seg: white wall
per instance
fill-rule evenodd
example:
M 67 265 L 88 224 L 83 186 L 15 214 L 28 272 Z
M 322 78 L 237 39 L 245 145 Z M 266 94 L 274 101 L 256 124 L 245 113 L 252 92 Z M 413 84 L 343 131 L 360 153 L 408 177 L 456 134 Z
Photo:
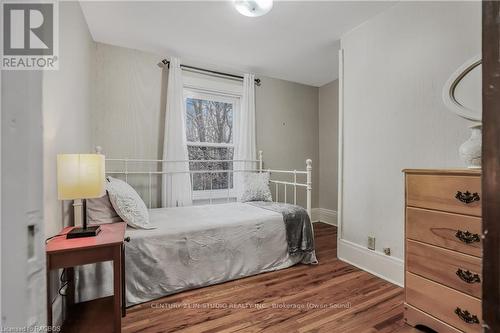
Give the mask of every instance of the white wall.
M 481 40 L 481 2 L 401 2 L 343 36 L 341 42 L 344 53 L 344 102 L 343 206 L 342 237 L 347 243 L 339 242 L 339 255 L 389 278 L 397 282 L 402 282 L 402 270 L 404 222 L 404 188 L 402 168 L 443 168 L 464 167 L 457 154 L 458 146 L 466 140 L 469 134 L 467 121 L 461 119 L 446 109 L 441 99 L 441 90 L 446 80 L 463 62 L 480 52 Z M 370 253 L 357 257 L 355 251 L 365 251 L 368 235 L 376 236 L 376 250 L 380 253 L 383 247 L 391 247 L 393 257 L 400 259 L 392 261 L 393 268 L 385 272 L 379 260 L 371 260 Z
M 56 168 L 56 155 L 60 153 L 87 153 L 92 152 L 90 123 L 92 72 L 91 71 L 95 45 L 91 37 L 78 2 L 61 2 L 59 8 L 60 49 L 59 70 L 55 71 L 45 71 L 43 81 L 43 115 L 44 137 L 44 199 L 46 227 L 46 236 L 51 236 L 60 231 L 62 227 L 72 222 L 72 207 L 69 201 L 63 203 L 57 199 Z
M 60 51 L 58 71 L 44 71 L 43 82 L 43 142 L 44 154 L 43 158 L 44 206 L 45 232 L 47 237 L 57 234 L 63 227 L 73 223 L 73 215 L 72 202 L 68 201 L 62 202 L 57 199 L 56 168 L 56 155 L 60 153 L 87 153 L 92 152 L 90 119 L 91 115 L 91 87 L 92 83 L 91 72 L 95 46 L 78 2 L 60 2 L 59 7 L 59 30 L 60 36 L 59 47 Z M 61 321 L 61 297 L 57 295 L 58 282 L 56 270 L 52 275 L 53 284 L 52 289 L 56 291 L 51 296 L 54 300 L 54 324 Z
M 338 180 L 337 182 L 338 170 L 338 79 L 319 88 L 319 177 L 320 181 L 318 185 L 319 189 L 319 207 L 334 212 L 337 210 Z

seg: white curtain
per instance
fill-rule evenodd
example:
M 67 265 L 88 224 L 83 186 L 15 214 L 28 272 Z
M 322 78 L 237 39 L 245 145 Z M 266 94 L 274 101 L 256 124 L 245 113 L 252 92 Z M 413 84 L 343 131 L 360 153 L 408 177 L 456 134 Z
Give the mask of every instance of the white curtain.
M 182 71 L 180 65 L 180 59 L 172 57 L 170 61 L 166 102 L 165 131 L 164 135 L 163 156 L 163 160 L 172 161 L 188 161 L 188 156 L 185 119 L 184 115 L 185 111 L 183 95 L 183 86 Z M 189 162 L 163 162 L 163 171 L 174 172 L 185 172 L 174 174 L 163 174 L 162 179 L 162 207 L 188 206 L 192 204 L 192 195 L 191 178 L 189 172 Z
M 245 74 L 243 81 L 243 93 L 241 103 L 240 112 L 235 114 L 235 124 L 237 128 L 235 141 L 234 156 L 234 160 L 256 160 L 256 145 L 255 122 L 255 78 L 253 74 Z M 240 199 L 243 189 L 244 172 L 234 172 L 234 186 L 236 191 L 237 199 Z M 241 170 L 257 169 L 256 162 L 233 162 L 234 171 Z

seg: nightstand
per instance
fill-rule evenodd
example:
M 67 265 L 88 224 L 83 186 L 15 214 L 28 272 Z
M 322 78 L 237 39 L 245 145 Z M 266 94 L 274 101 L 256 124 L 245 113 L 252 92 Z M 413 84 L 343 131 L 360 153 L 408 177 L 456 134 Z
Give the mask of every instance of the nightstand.
M 94 331 L 88 328 L 101 328 L 107 324 L 111 325 L 108 316 L 112 317 L 112 331 L 121 333 L 121 315 L 125 316 L 124 247 L 124 239 L 126 223 L 121 222 L 101 225 L 101 231 L 97 236 L 93 237 L 66 239 L 66 234 L 75 227 L 68 227 L 62 230 L 59 235 L 50 240 L 46 245 L 47 298 L 47 325 L 52 326 L 52 308 L 50 274 L 50 270 L 65 268 L 67 272 L 68 281 L 67 298 L 70 309 L 68 319 L 70 327 L 77 324 L 90 327 L 77 329 L 80 331 Z M 114 292 L 113 296 L 82 303 L 74 304 L 74 271 L 73 267 L 97 262 L 113 261 L 113 278 Z M 71 317 L 78 316 L 81 320 L 75 320 Z

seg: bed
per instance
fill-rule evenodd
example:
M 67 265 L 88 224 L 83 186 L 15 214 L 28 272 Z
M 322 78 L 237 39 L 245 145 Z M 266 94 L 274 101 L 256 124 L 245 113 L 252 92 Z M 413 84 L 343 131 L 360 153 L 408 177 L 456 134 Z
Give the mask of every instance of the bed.
M 130 237 L 130 242 L 125 243 L 126 297 L 127 306 L 141 303 L 186 290 L 207 286 L 262 273 L 286 268 L 299 263 L 310 264 L 317 263 L 314 250 L 290 254 L 289 231 L 285 216 L 280 210 L 284 207 L 298 207 L 286 203 L 275 205 L 279 210 L 267 209 L 254 203 L 228 203 L 196 206 L 149 209 L 150 222 L 158 227 L 150 230 L 127 228 L 126 236 Z M 76 283 L 76 301 L 83 301 L 111 295 L 113 289 L 109 277 L 112 273 L 111 261 L 106 263 L 87 265 L 75 269 Z M 312 233 L 309 217 L 306 218 Z
M 219 283 L 257 274 L 287 268 L 300 262 L 313 263 L 316 257 L 307 255 L 289 255 L 287 245 L 285 227 L 282 214 L 244 203 L 221 204 L 187 207 L 150 209 L 150 219 L 159 228 L 151 230 L 143 230 L 127 228 L 126 235 L 130 237 L 130 242 L 126 244 L 126 296 L 127 306 L 140 303 L 182 291 Z M 112 264 L 108 262 L 97 265 L 88 265 L 76 271 L 77 281 L 78 301 L 84 301 L 112 294 L 112 284 L 107 276 L 112 275 Z M 94 287 L 84 288 L 90 285 Z

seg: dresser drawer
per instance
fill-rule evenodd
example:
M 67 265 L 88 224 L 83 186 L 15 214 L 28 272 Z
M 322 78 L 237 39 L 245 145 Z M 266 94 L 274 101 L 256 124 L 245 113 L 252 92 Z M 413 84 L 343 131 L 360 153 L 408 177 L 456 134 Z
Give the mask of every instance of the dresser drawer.
M 471 256 L 425 244 L 414 241 L 408 240 L 406 244 L 406 269 L 411 272 L 478 298 L 481 298 L 481 259 L 476 257 Z
M 415 307 L 460 330 L 467 332 L 481 332 L 482 330 L 480 323 L 472 322 L 476 319 L 481 320 L 481 301 L 475 298 L 411 273 L 406 272 L 405 288 L 406 296 L 406 302 L 410 305 Z M 469 323 L 465 321 L 473 321 Z
M 481 178 L 478 176 L 460 176 L 440 175 L 418 174 L 406 174 L 406 199 L 407 205 L 415 207 L 434 209 L 444 211 L 477 216 L 481 216 Z
M 478 257 L 482 256 L 480 234 L 481 236 L 481 218 L 477 217 L 454 214 L 417 208 L 407 207 L 406 212 L 406 238 L 450 249 Z
M 410 325 L 414 327 L 418 325 L 422 325 L 435 331 L 441 333 L 463 333 L 455 328 L 441 321 L 422 311 L 421 311 L 410 305 L 405 303 L 404 310 L 405 320 L 406 324 Z

